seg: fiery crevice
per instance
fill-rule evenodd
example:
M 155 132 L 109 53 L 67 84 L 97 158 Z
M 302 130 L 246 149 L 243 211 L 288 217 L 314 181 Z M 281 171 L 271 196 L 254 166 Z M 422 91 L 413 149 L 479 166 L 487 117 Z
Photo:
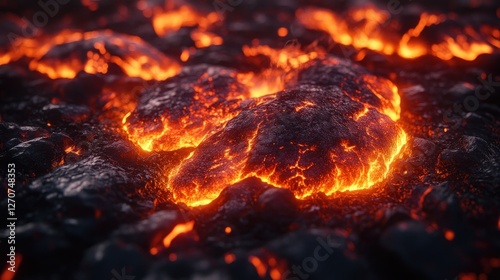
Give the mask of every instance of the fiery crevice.
M 412 59 L 427 55 L 431 55 L 444 60 L 449 60 L 456 57 L 465 60 L 472 61 L 482 54 L 491 54 L 498 48 L 496 35 L 499 31 L 495 28 L 495 32 L 484 32 L 492 28 L 485 25 L 477 31 L 469 26 L 462 28 L 456 28 L 451 35 L 445 33 L 441 41 L 433 43 L 427 43 L 420 38 L 425 29 L 431 26 L 445 23 L 453 23 L 453 15 L 422 13 L 416 26 L 401 34 L 397 20 L 392 19 L 389 12 L 372 6 L 351 9 L 344 14 L 338 14 L 329 10 L 313 7 L 299 9 L 296 14 L 299 22 L 307 28 L 327 32 L 336 43 L 353 46 L 358 50 L 367 49 L 387 55 L 397 54 L 405 59 Z

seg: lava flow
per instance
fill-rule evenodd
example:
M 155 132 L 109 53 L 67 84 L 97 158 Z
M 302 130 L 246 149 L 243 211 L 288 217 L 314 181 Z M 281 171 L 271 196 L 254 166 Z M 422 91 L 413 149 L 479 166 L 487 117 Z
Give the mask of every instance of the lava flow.
M 262 55 L 269 57 L 270 67 L 258 73 L 239 73 L 231 69 L 201 66 L 184 68 L 179 75 L 146 89 L 142 94 L 135 110 L 126 114 L 123 120 L 123 129 L 131 140 L 147 151 L 171 151 L 183 148 L 195 148 L 190 156 L 168 174 L 168 188 L 172 193 L 175 200 L 193 206 L 207 203 L 215 199 L 225 187 L 251 176 L 255 176 L 272 185 L 292 190 L 297 198 L 304 198 L 315 193 L 322 192 L 329 195 L 338 191 L 350 191 L 369 188 L 386 177 L 391 163 L 406 142 L 406 133 L 394 123 L 400 118 L 400 99 L 396 86 L 389 81 L 369 74 L 366 70 L 345 61 L 331 57 L 326 58 L 322 50 L 303 52 L 292 46 L 279 50 L 264 46 L 246 46 L 242 50 L 247 57 Z M 328 74 L 329 82 L 321 79 Z M 309 79 L 313 74 L 317 78 Z
M 406 142 L 406 133 L 393 122 L 399 118 L 399 97 L 396 87 L 386 80 L 369 75 L 360 68 L 343 61 L 331 58 L 317 61 L 300 73 L 298 83 L 292 88 L 281 91 L 266 99 L 244 109 L 236 116 L 204 138 L 191 155 L 170 174 L 169 187 L 176 200 L 191 205 L 205 204 L 216 198 L 224 187 L 253 176 L 275 186 L 290 189 L 298 199 L 302 199 L 312 194 L 322 192 L 328 195 L 338 191 L 350 191 L 368 188 L 381 181 L 387 176 L 389 166 Z M 319 80 L 312 83 L 309 77 L 321 72 L 330 77 L 330 82 Z M 355 70 L 347 72 L 347 67 Z
M 111 31 L 96 31 L 84 32 L 66 30 L 54 35 L 45 35 L 40 38 L 17 38 L 13 43 L 13 48 L 3 55 L 0 64 L 4 64 L 24 57 L 30 60 L 29 69 L 45 74 L 53 79 L 62 78 L 73 78 L 81 71 L 92 74 L 98 73 L 105 74 L 114 66 L 130 77 L 139 77 L 145 80 L 161 80 L 173 76 L 179 72 L 180 66 L 175 62 L 153 48 L 138 37 L 120 34 L 116 34 Z
M 416 26 L 410 29 L 401 35 L 400 25 L 398 21 L 393 20 L 390 13 L 372 6 L 366 6 L 358 8 L 354 8 L 341 15 L 335 13 L 329 10 L 314 7 L 302 8 L 297 11 L 297 18 L 306 28 L 327 32 L 335 42 L 345 45 L 351 45 L 357 49 L 368 49 L 388 55 L 397 54 L 403 58 L 412 59 L 426 55 L 432 55 L 444 60 L 449 60 L 455 57 L 470 61 L 475 60 L 480 54 L 491 54 L 499 47 L 498 40 L 498 28 L 494 33 L 491 26 L 485 25 L 478 29 L 468 26 L 464 28 L 454 22 L 454 15 L 422 13 Z M 421 35 L 425 29 L 438 24 L 447 25 L 450 31 L 438 37 L 442 39 L 431 44 L 426 40 L 422 40 Z

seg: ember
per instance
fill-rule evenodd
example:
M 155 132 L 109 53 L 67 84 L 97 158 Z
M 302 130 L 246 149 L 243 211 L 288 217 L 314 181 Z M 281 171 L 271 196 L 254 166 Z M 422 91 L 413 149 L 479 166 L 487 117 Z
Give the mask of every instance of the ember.
M 6 242 L 0 279 L 420 279 L 500 279 L 500 189 L 500 6 L 492 1 L 346 1 L 144 0 L 0 1 L 0 106 L 0 179 L 5 190 L 0 209 L 7 213 L 7 228 L 0 232 Z

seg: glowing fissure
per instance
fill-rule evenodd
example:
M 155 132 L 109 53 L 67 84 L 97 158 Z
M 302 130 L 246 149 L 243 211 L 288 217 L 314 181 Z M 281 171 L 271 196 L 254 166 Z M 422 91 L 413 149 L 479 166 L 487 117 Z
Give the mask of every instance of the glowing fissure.
M 80 70 L 92 74 L 100 73 L 107 74 L 110 63 L 119 66 L 126 75 L 132 77 L 139 77 L 145 80 L 162 80 L 175 75 L 180 71 L 180 65 L 168 58 L 138 37 L 129 35 L 117 34 L 109 30 L 84 32 L 76 31 L 63 31 L 58 34 L 49 36 L 43 36 L 39 38 L 18 38 L 14 44 L 18 47 L 12 49 L 9 53 L 0 55 L 0 64 L 4 64 L 22 57 L 30 58 L 29 69 L 44 73 L 52 79 L 63 78 L 74 78 Z M 67 57 L 63 59 L 51 55 L 55 50 L 67 52 Z
M 366 189 L 386 179 L 391 164 L 406 142 L 406 133 L 394 123 L 400 117 L 400 99 L 397 87 L 388 80 L 371 75 L 358 66 L 326 55 L 319 50 L 304 52 L 295 47 L 278 50 L 265 46 L 247 46 L 243 50 L 246 56 L 266 55 L 270 58 L 271 66 L 260 73 L 241 73 L 228 69 L 185 68 L 179 75 L 148 91 L 138 106 L 148 108 L 165 98 L 167 107 L 163 107 L 164 115 L 153 117 L 153 126 L 146 122 L 152 119 L 137 109 L 124 116 L 123 128 L 129 139 L 147 151 L 171 151 L 183 148 L 196 148 L 189 156 L 165 175 L 168 179 L 167 188 L 172 192 L 174 200 L 193 206 L 206 204 L 215 199 L 225 187 L 250 177 L 258 177 L 264 182 L 275 186 L 290 189 L 299 200 L 320 191 L 328 195 L 338 192 Z M 341 77 L 354 88 L 345 88 L 336 82 L 330 86 L 313 86 L 298 80 L 299 74 L 306 75 L 308 70 L 319 66 L 324 67 L 334 75 Z M 299 132 L 308 128 L 314 119 L 334 118 L 307 137 Z M 197 81 L 180 90 L 173 90 L 195 76 Z M 345 130 L 345 136 L 330 133 L 339 129 Z M 310 137 L 318 139 L 319 143 L 309 142 Z M 283 131 L 272 131 L 277 124 Z M 286 142 L 281 135 L 291 135 Z
M 477 31 L 468 26 L 463 30 L 459 30 L 456 36 L 445 35 L 443 41 L 432 44 L 426 44 L 419 38 L 425 28 L 442 23 L 450 17 L 442 14 L 421 13 L 418 23 L 401 36 L 397 36 L 395 32 L 391 33 L 390 18 L 389 12 L 371 6 L 367 6 L 359 8 L 354 8 L 341 15 L 329 10 L 314 7 L 302 8 L 297 11 L 296 15 L 300 23 L 309 29 L 320 30 L 328 33 L 335 42 L 345 45 L 350 45 L 359 50 L 368 49 L 388 55 L 397 54 L 403 58 L 412 59 L 427 55 L 432 55 L 443 60 L 449 60 L 455 57 L 465 60 L 472 61 L 482 54 L 491 54 L 498 45 L 498 38 L 494 36 L 500 31 L 495 29 L 491 33 L 486 25 Z

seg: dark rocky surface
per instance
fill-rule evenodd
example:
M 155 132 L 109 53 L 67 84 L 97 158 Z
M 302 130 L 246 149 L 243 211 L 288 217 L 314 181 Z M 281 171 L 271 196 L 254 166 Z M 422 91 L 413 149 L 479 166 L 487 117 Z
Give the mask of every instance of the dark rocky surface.
M 500 279 L 500 89 L 493 85 L 489 97 L 481 100 L 476 110 L 467 111 L 462 102 L 484 84 L 479 77 L 500 76 L 498 54 L 480 56 L 474 61 L 455 60 L 443 61 L 431 55 L 409 60 L 368 51 L 358 66 L 348 61 L 358 54 L 344 55 L 351 47 L 332 46 L 325 32 L 304 29 L 293 17 L 298 6 L 314 5 L 342 11 L 353 5 L 348 1 L 315 1 L 244 1 L 226 13 L 225 23 L 209 30 L 223 37 L 224 44 L 196 50 L 185 64 L 182 73 L 165 81 L 147 81 L 113 70 L 106 74 L 78 73 L 74 79 L 52 79 L 29 68 L 29 59 L 25 57 L 0 67 L 0 177 L 5 191 L 8 163 L 16 163 L 16 251 L 19 257 L 15 279 L 44 279 L 119 280 L 124 274 L 139 279 L 459 279 Z M 189 184 L 199 170 L 205 170 L 206 157 L 226 147 L 235 147 L 243 125 L 253 126 L 268 115 L 278 120 L 263 128 L 268 134 L 253 153 L 249 166 L 267 166 L 262 154 L 276 154 L 275 163 L 294 161 L 295 150 L 281 155 L 265 140 L 288 135 L 301 136 L 304 141 L 311 141 L 310 132 L 319 129 L 326 147 L 338 147 L 324 133 L 345 133 L 338 126 L 349 111 L 360 104 L 347 97 L 360 96 L 374 108 L 382 105 L 370 93 L 366 76 L 383 77 L 398 85 L 402 101 L 400 125 L 410 138 L 388 179 L 371 189 L 328 196 L 320 192 L 300 201 L 289 190 L 276 188 L 252 176 L 226 188 L 208 205 L 193 208 L 176 202 L 166 188 L 163 175 L 194 151 L 189 148 L 172 151 L 143 152 L 123 134 L 120 113 L 135 110 L 126 106 L 136 101 L 140 104 L 129 120 L 138 124 L 163 116 L 173 120 L 197 110 L 212 112 L 211 108 L 245 110 L 220 132 L 205 139 L 193 156 L 193 163 L 178 180 Z M 295 38 L 304 48 L 312 41 L 328 49 L 329 57 L 340 57 L 341 64 L 318 63 L 300 73 L 296 82 L 279 93 L 276 98 L 259 104 L 227 101 L 233 89 L 248 94 L 231 73 L 263 70 L 269 65 L 265 57 L 245 57 L 240 49 L 254 39 L 279 49 Z M 88 31 L 108 29 L 117 34 L 139 36 L 157 50 L 181 65 L 179 54 L 194 45 L 188 26 L 166 36 L 156 36 L 150 20 L 135 8 L 135 1 L 103 1 L 96 11 L 91 11 L 78 0 L 60 6 L 60 11 L 42 31 L 53 35 L 63 28 Z M 498 27 L 497 4 L 474 7 L 454 1 L 413 3 L 402 1 L 406 8 L 397 18 L 410 29 L 421 11 L 455 11 L 459 17 L 437 31 L 424 34 L 431 41 L 453 26 L 488 21 Z M 9 32 L 23 33 L 17 21 L 41 9 L 31 1 L 0 1 L 0 28 Z M 307 120 L 313 113 L 296 114 L 290 109 L 305 99 L 312 99 L 327 109 L 316 113 L 336 115 L 340 121 L 316 126 Z M 218 89 L 218 96 L 211 106 L 195 108 L 190 83 L 205 89 Z M 176 226 L 193 221 L 193 229 L 176 237 L 167 248 L 162 241 Z M 5 246 L 9 232 L 2 228 L 1 273 L 7 273 Z M 214 11 L 213 1 L 198 1 L 196 8 L 201 13 Z M 56 48 L 46 60 L 64 57 L 67 46 Z M 372 109 L 368 121 L 385 121 L 389 119 Z M 7 213 L 7 192 L 2 191 L 0 205 L 1 213 Z M 272 133 L 282 119 L 289 134 Z M 129 6 L 127 17 L 117 16 L 118 5 Z M 289 35 L 276 38 L 276 28 L 289 27 Z M 9 47 L 9 41 L 0 35 L 0 54 Z M 78 53 L 93 47 L 80 42 L 73 45 Z M 325 153 L 319 152 L 310 157 L 322 158 Z M 167 91 L 175 98 L 162 99 Z M 319 161 L 326 168 L 332 168 L 327 161 Z M 457 104 L 462 106 L 462 112 L 453 111 Z M 213 180 L 216 185 L 220 177 L 213 174 Z M 381 140 L 373 145 L 387 145 Z M 116 106 L 110 101 L 123 101 Z M 380 1 L 382 9 L 388 3 Z

